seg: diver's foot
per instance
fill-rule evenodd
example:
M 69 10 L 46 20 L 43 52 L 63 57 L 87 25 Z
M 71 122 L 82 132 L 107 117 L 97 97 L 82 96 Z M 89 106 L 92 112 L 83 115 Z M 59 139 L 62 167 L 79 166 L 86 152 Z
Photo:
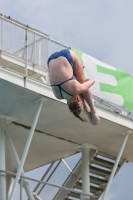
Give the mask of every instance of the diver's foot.
M 91 117 L 91 112 L 87 114 L 89 122 L 92 124 L 93 124 L 92 115 Z
M 91 114 L 93 125 L 98 125 L 100 123 L 100 119 L 98 115 L 97 111 L 93 112 L 91 112 Z
M 86 110 L 85 112 L 88 117 L 88 122 L 92 124 L 93 124 L 91 113 L 90 111 L 87 112 Z

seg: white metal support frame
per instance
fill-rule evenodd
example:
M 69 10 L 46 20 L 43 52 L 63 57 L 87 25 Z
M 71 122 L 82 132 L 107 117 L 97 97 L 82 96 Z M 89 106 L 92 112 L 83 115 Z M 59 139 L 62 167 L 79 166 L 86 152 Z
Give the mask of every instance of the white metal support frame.
M 23 177 L 25 179 L 39 183 L 50 186 L 60 189 L 62 189 L 69 192 L 74 192 L 75 194 L 79 194 L 80 195 L 81 194 L 92 197 L 93 199 L 97 199 L 98 197 L 98 196 L 91 194 L 89 194 L 89 195 L 73 189 L 71 189 L 67 187 L 57 185 L 46 182 L 40 180 L 34 179 L 29 177 L 21 176 L 21 180 Z M 8 174 L 15 176 L 16 176 L 16 174 L 12 172 L 0 170 L 0 171 L 5 173 Z M 36 195 L 35 193 L 35 198 L 36 196 L 38 200 L 42 200 Z
M 55 162 L 53 162 L 46 171 L 42 178 L 41 179 L 42 182 L 47 175 L 53 166 L 54 166 Z M 34 195 L 35 193 L 41 184 L 42 183 L 38 183 L 34 189 L 33 191 Z
M 4 170 L 5 172 L 5 147 L 4 132 L 4 120 L 0 118 L 0 170 Z M 6 200 L 6 177 L 5 173 L 2 173 L 1 171 L 0 176 L 0 200 Z
M 109 179 L 108 183 L 105 190 L 103 195 L 102 200 L 106 200 L 106 197 L 112 182 L 114 176 L 119 162 L 125 147 L 129 134 L 133 132 L 130 131 L 127 131 L 125 134 L 124 140 L 123 141 L 119 152 L 115 163 L 110 176 Z
M 72 171 L 68 164 L 66 163 L 64 159 L 61 159 L 64 164 L 68 169 L 72 174 Z
M 31 129 L 29 133 L 29 135 L 24 149 L 20 163 L 16 176 L 13 186 L 13 187 L 9 200 L 13 200 L 13 199 L 16 189 L 18 181 L 20 178 L 21 173 L 26 159 L 31 142 L 34 132 L 36 126 L 41 110 L 44 100 L 45 101 L 47 100 L 43 98 L 39 100 L 39 107 L 38 105 L 37 111 L 32 124 Z
M 7 200 L 8 200 L 11 193 L 12 187 L 12 177 L 10 175 L 6 175 L 6 196 Z
M 12 141 L 7 125 L 5 123 L 5 138 L 9 149 L 15 164 L 17 169 L 19 168 L 20 162 L 19 157 Z M 29 183 L 24 179 L 23 182 L 23 186 L 25 190 L 29 200 L 34 200 L 34 197 L 30 189 Z M 22 170 L 21 175 L 24 176 L 25 176 L 25 173 L 23 169 Z
M 23 181 L 23 177 L 21 177 L 20 180 L 20 200 L 22 200 L 22 193 Z
M 90 193 L 90 177 L 89 172 L 90 174 L 89 167 L 90 161 L 96 152 L 96 147 L 92 145 L 88 144 L 85 144 L 78 146 L 72 149 L 75 149 L 82 152 L 82 162 L 81 166 L 82 178 L 82 192 L 89 195 Z M 83 200 L 88 200 L 91 198 L 85 195 L 81 194 L 80 199 Z
M 82 165 L 81 169 L 82 173 L 82 189 L 83 193 L 89 194 L 90 192 L 90 183 L 89 168 L 89 163 L 90 161 L 89 156 L 90 148 L 86 147 L 88 146 L 83 146 L 85 147 L 82 147 Z M 82 197 L 83 200 L 89 200 L 90 198 L 86 196 Z
M 4 14 L 2 19 L 1 20 L 1 52 L 3 49 L 3 33 L 4 23 L 4 19 L 3 21 L 4 16 Z

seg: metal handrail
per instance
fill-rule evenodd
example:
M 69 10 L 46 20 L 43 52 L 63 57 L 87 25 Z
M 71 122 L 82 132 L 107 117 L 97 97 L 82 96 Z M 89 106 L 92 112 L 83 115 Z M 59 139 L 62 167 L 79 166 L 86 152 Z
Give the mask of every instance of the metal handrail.
M 37 35 L 45 38 L 51 41 L 52 42 L 53 42 L 67 48 L 72 48 L 69 46 L 64 44 L 49 37 L 49 35 L 34 28 L 30 26 L 20 22 L 14 19 L 9 16 L 3 15 L 5 14 L 0 13 L 0 18 L 3 19 L 4 19 L 9 22 L 22 28 L 27 29 L 28 27 L 28 30 L 32 32 L 37 34 Z
M 47 62 L 47 57 L 53 52 L 49 52 L 49 50 L 50 44 L 55 45 L 53 46 L 58 45 L 58 48 L 66 48 L 70 49 L 70 47 L 60 42 L 50 38 L 49 35 L 25 24 L 18 21 L 14 19 L 9 16 L 3 15 L 5 14 L 0 13 L 1 27 L 0 26 L 1 31 L 0 46 L 1 51 L 4 51 L 13 55 L 17 57 L 22 58 L 25 62 L 24 85 L 26 88 L 26 80 L 28 75 L 27 72 L 27 62 L 30 61 L 35 65 L 38 65 L 42 67 L 42 68 L 46 68 Z M 19 41 L 18 42 L 19 39 L 11 41 L 6 38 L 6 40 L 3 38 L 5 34 L 6 28 L 5 30 L 5 23 L 8 23 L 6 26 L 10 28 L 10 24 L 13 28 L 11 31 L 15 30 L 14 31 L 17 33 L 21 35 L 21 43 L 25 43 L 23 44 L 18 45 Z M 46 51 L 45 58 L 44 55 L 40 52 L 44 52 L 42 51 Z M 46 45 L 43 44 L 44 40 L 46 43 Z M 20 32 L 16 32 L 16 31 L 20 30 Z M 21 55 L 16 55 L 19 53 Z M 24 31 L 21 30 L 25 30 L 25 34 Z M 20 34 L 21 32 L 22 34 L 22 35 Z M 12 47 L 9 46 L 12 45 Z
M 54 161 L 49 167 L 43 176 L 40 180 L 43 181 L 46 176 L 52 167 L 53 167 L 54 163 Z M 33 192 L 37 192 L 36 191 L 41 184 L 42 183 L 38 183 L 34 189 Z
M 47 179 L 46 181 L 50 181 L 49 180 L 59 165 L 60 165 L 61 161 L 60 159 L 59 161 L 55 167 L 50 175 Z M 45 183 L 41 188 L 37 194 L 38 195 L 39 195 L 45 186 Z
M 63 189 L 67 191 L 75 193 L 83 196 L 84 195 L 90 197 L 94 197 L 92 198 L 98 199 L 98 196 L 96 196 L 90 193 L 88 194 L 82 192 L 76 191 L 72 189 L 65 187 L 57 185 L 42 181 L 28 177 L 24 176 L 23 177 L 21 174 L 20 179 L 22 178 L 32 181 L 44 184 L 50 186 L 57 187 L 55 188 Z M 0 173 L 3 173 L 8 174 L 14 176 L 16 176 L 16 173 L 15 173 L 8 171 L 0 170 Z
M 38 34 L 38 35 L 43 36 L 46 38 L 49 38 L 49 35 L 34 28 L 28 25 L 14 19 L 9 16 L 3 15 L 5 14 L 0 13 L 0 18 L 3 19 L 4 19 L 9 22 L 24 29 L 28 29 L 27 28 L 31 31 Z

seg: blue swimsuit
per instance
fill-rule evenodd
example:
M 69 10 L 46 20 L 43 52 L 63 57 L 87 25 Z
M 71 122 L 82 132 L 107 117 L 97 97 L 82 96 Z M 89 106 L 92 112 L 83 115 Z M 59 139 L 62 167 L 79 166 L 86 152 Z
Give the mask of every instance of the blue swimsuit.
M 72 67 L 73 70 L 73 62 L 71 57 L 70 52 L 68 49 L 64 49 L 64 50 L 59 51 L 61 52 L 56 52 L 51 55 L 48 59 L 47 64 L 49 68 L 49 63 L 50 61 L 59 57 L 62 56 L 66 58 Z M 71 96 L 73 96 L 73 95 L 65 91 L 61 86 L 61 85 L 70 80 L 73 80 L 77 78 L 73 75 L 71 78 L 59 84 L 55 85 L 50 85 L 53 86 L 58 86 L 60 91 L 60 96 L 61 94 L 62 99 L 64 99 L 61 91 L 63 90 L 64 92 Z

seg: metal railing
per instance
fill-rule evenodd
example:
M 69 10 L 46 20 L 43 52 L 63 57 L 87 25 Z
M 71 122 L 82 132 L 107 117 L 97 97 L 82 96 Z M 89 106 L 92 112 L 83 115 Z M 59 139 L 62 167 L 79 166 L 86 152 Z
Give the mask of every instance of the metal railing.
M 42 181 L 28 177 L 24 176 L 20 176 L 20 181 L 19 179 L 20 187 L 20 200 L 24 199 L 23 198 L 23 194 L 22 190 L 23 186 L 23 181 L 26 180 L 32 181 L 34 182 L 43 184 L 48 186 L 53 187 L 57 189 L 62 189 L 66 191 L 76 193 L 74 194 L 79 194 L 81 198 L 81 200 L 84 196 L 89 198 L 89 197 L 94 199 L 98 199 L 98 197 L 90 193 L 91 194 L 86 194 L 82 192 L 77 191 L 69 188 L 57 185 Z M 7 171 L 0 170 L 0 174 L 6 173 L 4 174 L 9 175 L 13 177 L 14 178 L 16 177 L 16 173 L 11 172 Z M 42 199 L 34 193 L 33 192 L 34 197 L 39 200 L 45 200 L 45 197 Z
M 45 68 L 47 67 L 47 60 L 49 55 L 55 51 L 60 50 L 65 47 L 65 48 L 69 48 L 68 46 L 54 40 L 50 38 L 48 34 L 45 33 L 31 27 L 16 20 L 12 19 L 12 18 L 2 14 L 0 14 L 0 50 L 25 60 L 25 68 L 27 68 L 27 62 L 31 62 L 32 64 L 37 65 L 40 67 Z M 25 70 L 25 75 L 27 75 L 27 70 Z

